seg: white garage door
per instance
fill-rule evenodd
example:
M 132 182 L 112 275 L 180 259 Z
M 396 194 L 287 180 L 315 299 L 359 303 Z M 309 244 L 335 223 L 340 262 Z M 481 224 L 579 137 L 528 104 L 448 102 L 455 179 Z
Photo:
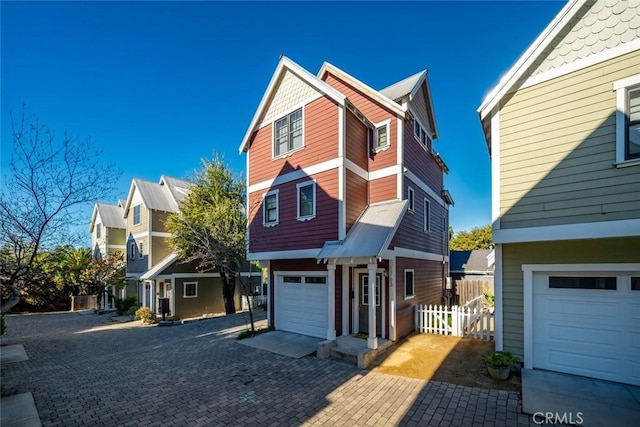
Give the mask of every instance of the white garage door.
M 536 273 L 533 277 L 533 366 L 539 368 L 625 383 L 640 385 L 640 277 L 631 274 L 611 273 Z
M 327 276 L 307 276 L 291 274 L 292 275 L 276 275 L 275 301 L 276 305 L 275 322 L 276 329 L 323 338 L 327 336 L 328 322 L 328 309 Z

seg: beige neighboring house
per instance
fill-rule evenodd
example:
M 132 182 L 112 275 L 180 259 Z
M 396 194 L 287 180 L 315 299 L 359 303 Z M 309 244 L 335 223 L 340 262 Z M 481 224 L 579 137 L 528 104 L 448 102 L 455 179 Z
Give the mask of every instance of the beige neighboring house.
M 574 0 L 568 3 L 487 96 L 478 110 L 492 159 L 492 210 L 495 253 L 496 349 L 511 351 L 522 358 L 526 369 L 543 369 L 632 384 L 640 385 L 640 197 L 640 0 L 587 2 Z
M 123 215 L 124 200 L 119 200 L 116 205 L 100 203 L 95 203 L 89 230 L 92 235 L 92 247 L 94 259 L 105 259 L 111 256 L 124 256 L 126 248 L 126 225 Z M 115 308 L 115 304 L 114 297 L 124 298 L 128 289 L 122 288 L 118 291 L 110 284 L 101 299 L 100 305 L 102 309 L 109 310 Z
M 210 272 L 199 272 L 195 265 L 180 263 L 169 245 L 170 233 L 166 230 L 165 222 L 170 214 L 179 213 L 179 205 L 189 192 L 191 183 L 162 175 L 158 183 L 137 179 L 133 179 L 128 196 L 123 206 L 123 217 L 126 224 L 126 256 L 127 260 L 126 281 L 130 286 L 136 285 L 139 304 L 148 307 L 160 317 L 160 299 L 169 299 L 169 318 L 183 318 L 225 312 L 222 291 L 222 283 L 218 273 Z M 236 307 L 240 307 L 241 288 L 238 283 L 236 287 Z M 260 273 L 256 273 L 255 283 L 259 285 Z

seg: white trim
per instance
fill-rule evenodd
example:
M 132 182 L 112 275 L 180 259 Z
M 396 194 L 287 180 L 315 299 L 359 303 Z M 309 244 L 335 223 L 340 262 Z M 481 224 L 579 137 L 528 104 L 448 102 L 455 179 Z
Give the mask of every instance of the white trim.
M 501 175 L 500 168 L 500 111 L 496 108 L 491 117 L 491 143 L 490 147 L 491 151 L 491 191 L 492 195 L 491 202 L 492 225 L 494 230 L 500 229 L 500 211 L 501 197 L 500 193 L 501 189 L 500 182 Z
M 502 244 L 496 244 L 494 248 L 495 258 L 494 263 L 495 267 L 493 272 L 494 278 L 494 331 L 495 351 L 503 351 L 504 340 L 503 333 L 504 329 L 503 308 L 503 280 L 502 269 L 503 265 L 502 252 Z
M 392 250 L 387 250 L 382 253 L 382 258 L 389 259 L 398 257 L 420 259 L 430 261 L 445 262 L 449 262 L 449 256 L 440 254 L 432 253 L 411 249 L 396 247 Z
M 316 92 L 315 94 L 296 104 L 279 113 L 275 120 L 271 120 L 265 121 L 256 126 L 255 131 L 257 131 L 269 125 L 273 125 L 276 121 L 285 116 L 290 114 L 298 109 L 300 109 L 320 98 L 324 96 L 322 93 Z M 273 149 L 272 154 L 273 156 Z
M 312 219 L 316 217 L 316 183 L 315 179 L 296 184 L 296 219 L 299 221 L 307 221 Z M 312 213 L 308 215 L 302 216 L 300 210 L 301 206 L 300 205 L 300 188 L 308 186 L 312 186 L 313 202 Z
M 306 145 L 305 140 L 306 133 L 305 128 L 306 105 L 301 105 L 303 106 L 294 109 L 287 113 L 283 113 L 271 121 L 272 125 L 271 132 L 272 156 L 271 155 L 272 160 L 282 159 L 290 156 L 299 151 L 304 149 Z M 276 130 L 275 123 L 287 117 L 287 149 L 290 144 L 290 127 L 291 123 L 289 117 L 292 114 L 298 111 L 299 109 L 301 113 L 302 145 L 299 147 L 288 150 L 283 153 L 276 155 L 275 151 L 276 145 Z
M 371 181 L 375 180 L 398 174 L 402 171 L 401 165 L 394 165 L 382 169 L 374 170 L 369 172 L 369 180 Z
M 412 186 L 408 186 L 407 189 L 407 194 L 406 199 L 408 202 L 407 210 L 411 212 L 415 212 L 415 191 Z
M 138 246 L 138 259 L 143 259 L 144 257 L 143 248 L 144 250 L 144 240 L 140 240 L 142 241 L 137 242 Z
M 342 335 L 345 336 L 349 335 L 349 300 L 350 302 L 349 293 L 350 288 L 349 285 L 349 265 L 342 265 L 342 273 L 341 277 L 342 283 Z
M 289 259 L 306 259 L 310 258 L 315 259 L 320 252 L 322 248 L 312 248 L 314 249 L 291 250 L 279 251 L 257 252 L 247 254 L 247 260 L 262 260 L 266 261 L 270 260 Z
M 326 340 L 336 340 L 335 317 L 335 281 L 336 265 L 329 263 L 327 266 L 327 277 L 326 281 L 327 289 L 327 320 L 328 326 L 326 334 Z
M 117 244 L 108 244 L 106 248 L 107 249 L 126 249 L 126 243 L 125 245 Z
M 358 274 L 365 274 L 367 282 L 367 288 L 369 284 L 368 278 L 369 272 L 369 268 L 353 268 L 352 277 L 352 282 L 355 286 L 354 293 L 354 328 L 353 333 L 359 333 L 360 326 L 359 321 L 360 299 L 361 293 L 364 288 L 364 286 L 361 291 L 361 284 L 358 279 Z M 381 322 L 381 330 L 377 331 L 377 323 L 376 326 L 376 332 L 379 332 L 382 338 L 387 338 L 385 330 L 386 318 L 386 312 L 385 307 L 387 300 L 386 286 L 387 282 L 385 275 L 386 269 L 376 266 L 376 278 L 379 273 L 381 277 L 380 288 L 380 305 L 375 307 L 380 307 L 381 314 L 380 318 Z M 368 307 L 369 305 L 361 305 Z
M 357 175 L 362 178 L 368 181 L 369 179 L 369 173 L 364 169 L 357 165 L 352 161 L 347 158 L 344 158 L 344 167 Z
M 396 159 L 397 165 L 400 171 L 403 171 L 402 166 L 404 163 L 404 120 L 398 116 L 396 120 L 397 134 L 397 152 Z M 404 179 L 404 175 L 398 171 L 397 176 L 397 197 L 400 201 L 402 199 Z
M 627 133 L 628 127 L 627 123 L 629 91 L 629 87 L 640 85 L 640 73 L 632 76 L 613 82 L 613 90 L 616 91 L 616 167 L 625 167 L 640 164 L 640 158 L 626 159 L 626 151 Z M 640 44 L 640 39 L 637 40 Z
M 271 227 L 275 226 L 279 224 L 279 190 L 275 189 L 263 194 L 263 210 L 262 208 L 263 218 L 262 225 L 265 227 Z M 276 204 L 276 218 L 274 222 L 266 222 L 266 198 L 271 196 L 275 196 Z
M 618 57 L 635 51 L 640 49 L 640 38 L 633 41 L 619 45 L 613 48 L 605 50 L 596 54 L 589 55 L 585 58 L 579 59 L 572 62 L 530 77 L 518 88 L 522 89 L 554 79 L 565 75 Z
M 267 268 L 267 278 L 266 282 L 267 286 L 267 300 L 266 304 L 267 318 L 267 326 L 274 326 L 272 323 L 272 314 L 270 300 L 271 302 L 271 273 L 272 275 L 270 261 L 266 261 L 264 267 L 261 268 Z M 261 261 L 260 263 L 261 267 L 263 264 Z
M 131 236 L 135 239 L 145 238 L 152 237 L 162 237 L 167 238 L 171 237 L 171 233 L 165 232 L 152 231 L 152 232 L 146 231 L 148 232 L 142 232 L 134 234 Z
M 259 182 L 249 186 L 247 190 L 249 194 L 259 191 L 265 190 L 270 188 L 276 186 L 303 178 L 320 173 L 336 169 L 343 165 L 341 158 L 335 158 L 330 160 L 307 167 L 275 177 L 275 178 Z
M 219 278 L 221 274 L 217 273 L 172 273 L 172 277 L 179 278 Z
M 587 0 L 570 0 L 563 8 L 553 20 L 527 49 L 525 52 L 501 79 L 499 83 L 495 86 L 485 98 L 477 111 L 483 120 L 498 104 L 500 100 L 507 94 L 543 51 L 564 28 L 571 20 Z
M 423 200 L 423 231 L 428 232 L 432 231 L 431 230 L 431 215 L 430 202 L 426 196 Z
M 197 298 L 198 296 L 198 283 L 197 281 L 193 281 L 191 282 L 183 282 L 183 298 Z M 187 295 L 186 292 L 187 285 L 195 285 L 195 295 Z
M 151 231 L 150 235 L 153 237 L 164 237 L 168 238 L 172 236 L 172 234 L 168 232 L 152 231 Z
M 567 224 L 535 227 L 493 230 L 493 243 L 509 243 L 532 242 L 567 240 L 602 238 L 611 238 L 640 236 L 640 219 L 626 219 L 628 220 L 607 221 L 573 224 Z
M 522 264 L 523 278 L 523 289 L 524 309 L 523 318 L 524 322 L 523 335 L 524 357 L 524 368 L 532 370 L 533 364 L 533 273 L 561 272 L 625 272 L 640 271 L 640 263 L 603 263 L 599 264 Z
M 404 269 L 403 272 L 404 290 L 403 294 L 404 296 L 404 300 L 413 299 L 415 296 L 415 270 L 413 269 Z M 411 294 L 407 294 L 407 272 L 411 272 L 412 274 L 412 292 Z
M 390 127 L 391 119 L 387 119 L 380 122 L 374 124 L 375 128 L 374 137 L 372 143 L 371 151 L 375 153 L 382 151 L 388 150 L 391 146 L 391 129 Z M 378 146 L 378 129 L 383 128 L 384 126 L 386 129 L 386 140 L 387 138 L 386 145 Z
M 388 279 L 389 287 L 389 338 L 394 341 L 397 339 L 396 324 L 396 266 L 396 261 L 395 257 L 389 258 L 389 275 Z
M 338 169 L 338 239 L 343 240 L 346 235 L 346 206 L 345 202 L 346 192 L 346 184 L 345 157 L 344 159 L 346 142 L 345 138 L 346 132 L 346 122 L 345 118 L 346 112 L 344 106 L 338 106 L 338 157 L 342 160 L 342 164 Z
M 446 203 L 441 196 L 435 193 L 431 188 L 412 172 L 405 168 L 404 174 L 413 183 L 423 191 L 440 205 L 444 207 Z

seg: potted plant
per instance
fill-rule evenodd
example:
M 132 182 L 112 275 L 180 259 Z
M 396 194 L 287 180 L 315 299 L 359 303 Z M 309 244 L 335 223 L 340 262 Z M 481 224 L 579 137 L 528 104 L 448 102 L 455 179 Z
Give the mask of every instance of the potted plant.
M 510 371 L 512 367 L 516 366 L 519 361 L 518 357 L 514 356 L 509 352 L 500 351 L 496 351 L 482 358 L 490 376 L 495 379 L 501 380 L 505 380 L 509 378 Z

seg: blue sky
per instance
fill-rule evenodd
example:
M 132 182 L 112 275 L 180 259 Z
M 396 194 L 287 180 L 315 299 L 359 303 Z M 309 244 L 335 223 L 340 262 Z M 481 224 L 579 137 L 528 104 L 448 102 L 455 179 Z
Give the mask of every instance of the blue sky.
M 223 153 L 234 170 L 244 172 L 245 158 L 236 151 L 282 53 L 315 74 L 326 60 L 377 90 L 427 68 L 440 135 L 436 147 L 451 170 L 444 180 L 456 203 L 449 220 L 456 232 L 490 223 L 490 160 L 476 111 L 483 98 L 565 4 L 560 1 L 517 2 L 405 2 L 302 3 L 159 2 L 1 2 L 1 34 L 0 165 L 5 172 L 10 156 L 11 112 L 17 113 L 22 105 L 60 135 L 66 129 L 76 137 L 91 137 L 103 151 L 103 161 L 117 163 L 123 173 L 115 193 L 125 197 L 133 177 L 157 181 L 162 174 L 183 178 L 199 168 L 201 158 L 210 158 L 213 152 Z M 86 207 L 88 223 L 92 206 Z

